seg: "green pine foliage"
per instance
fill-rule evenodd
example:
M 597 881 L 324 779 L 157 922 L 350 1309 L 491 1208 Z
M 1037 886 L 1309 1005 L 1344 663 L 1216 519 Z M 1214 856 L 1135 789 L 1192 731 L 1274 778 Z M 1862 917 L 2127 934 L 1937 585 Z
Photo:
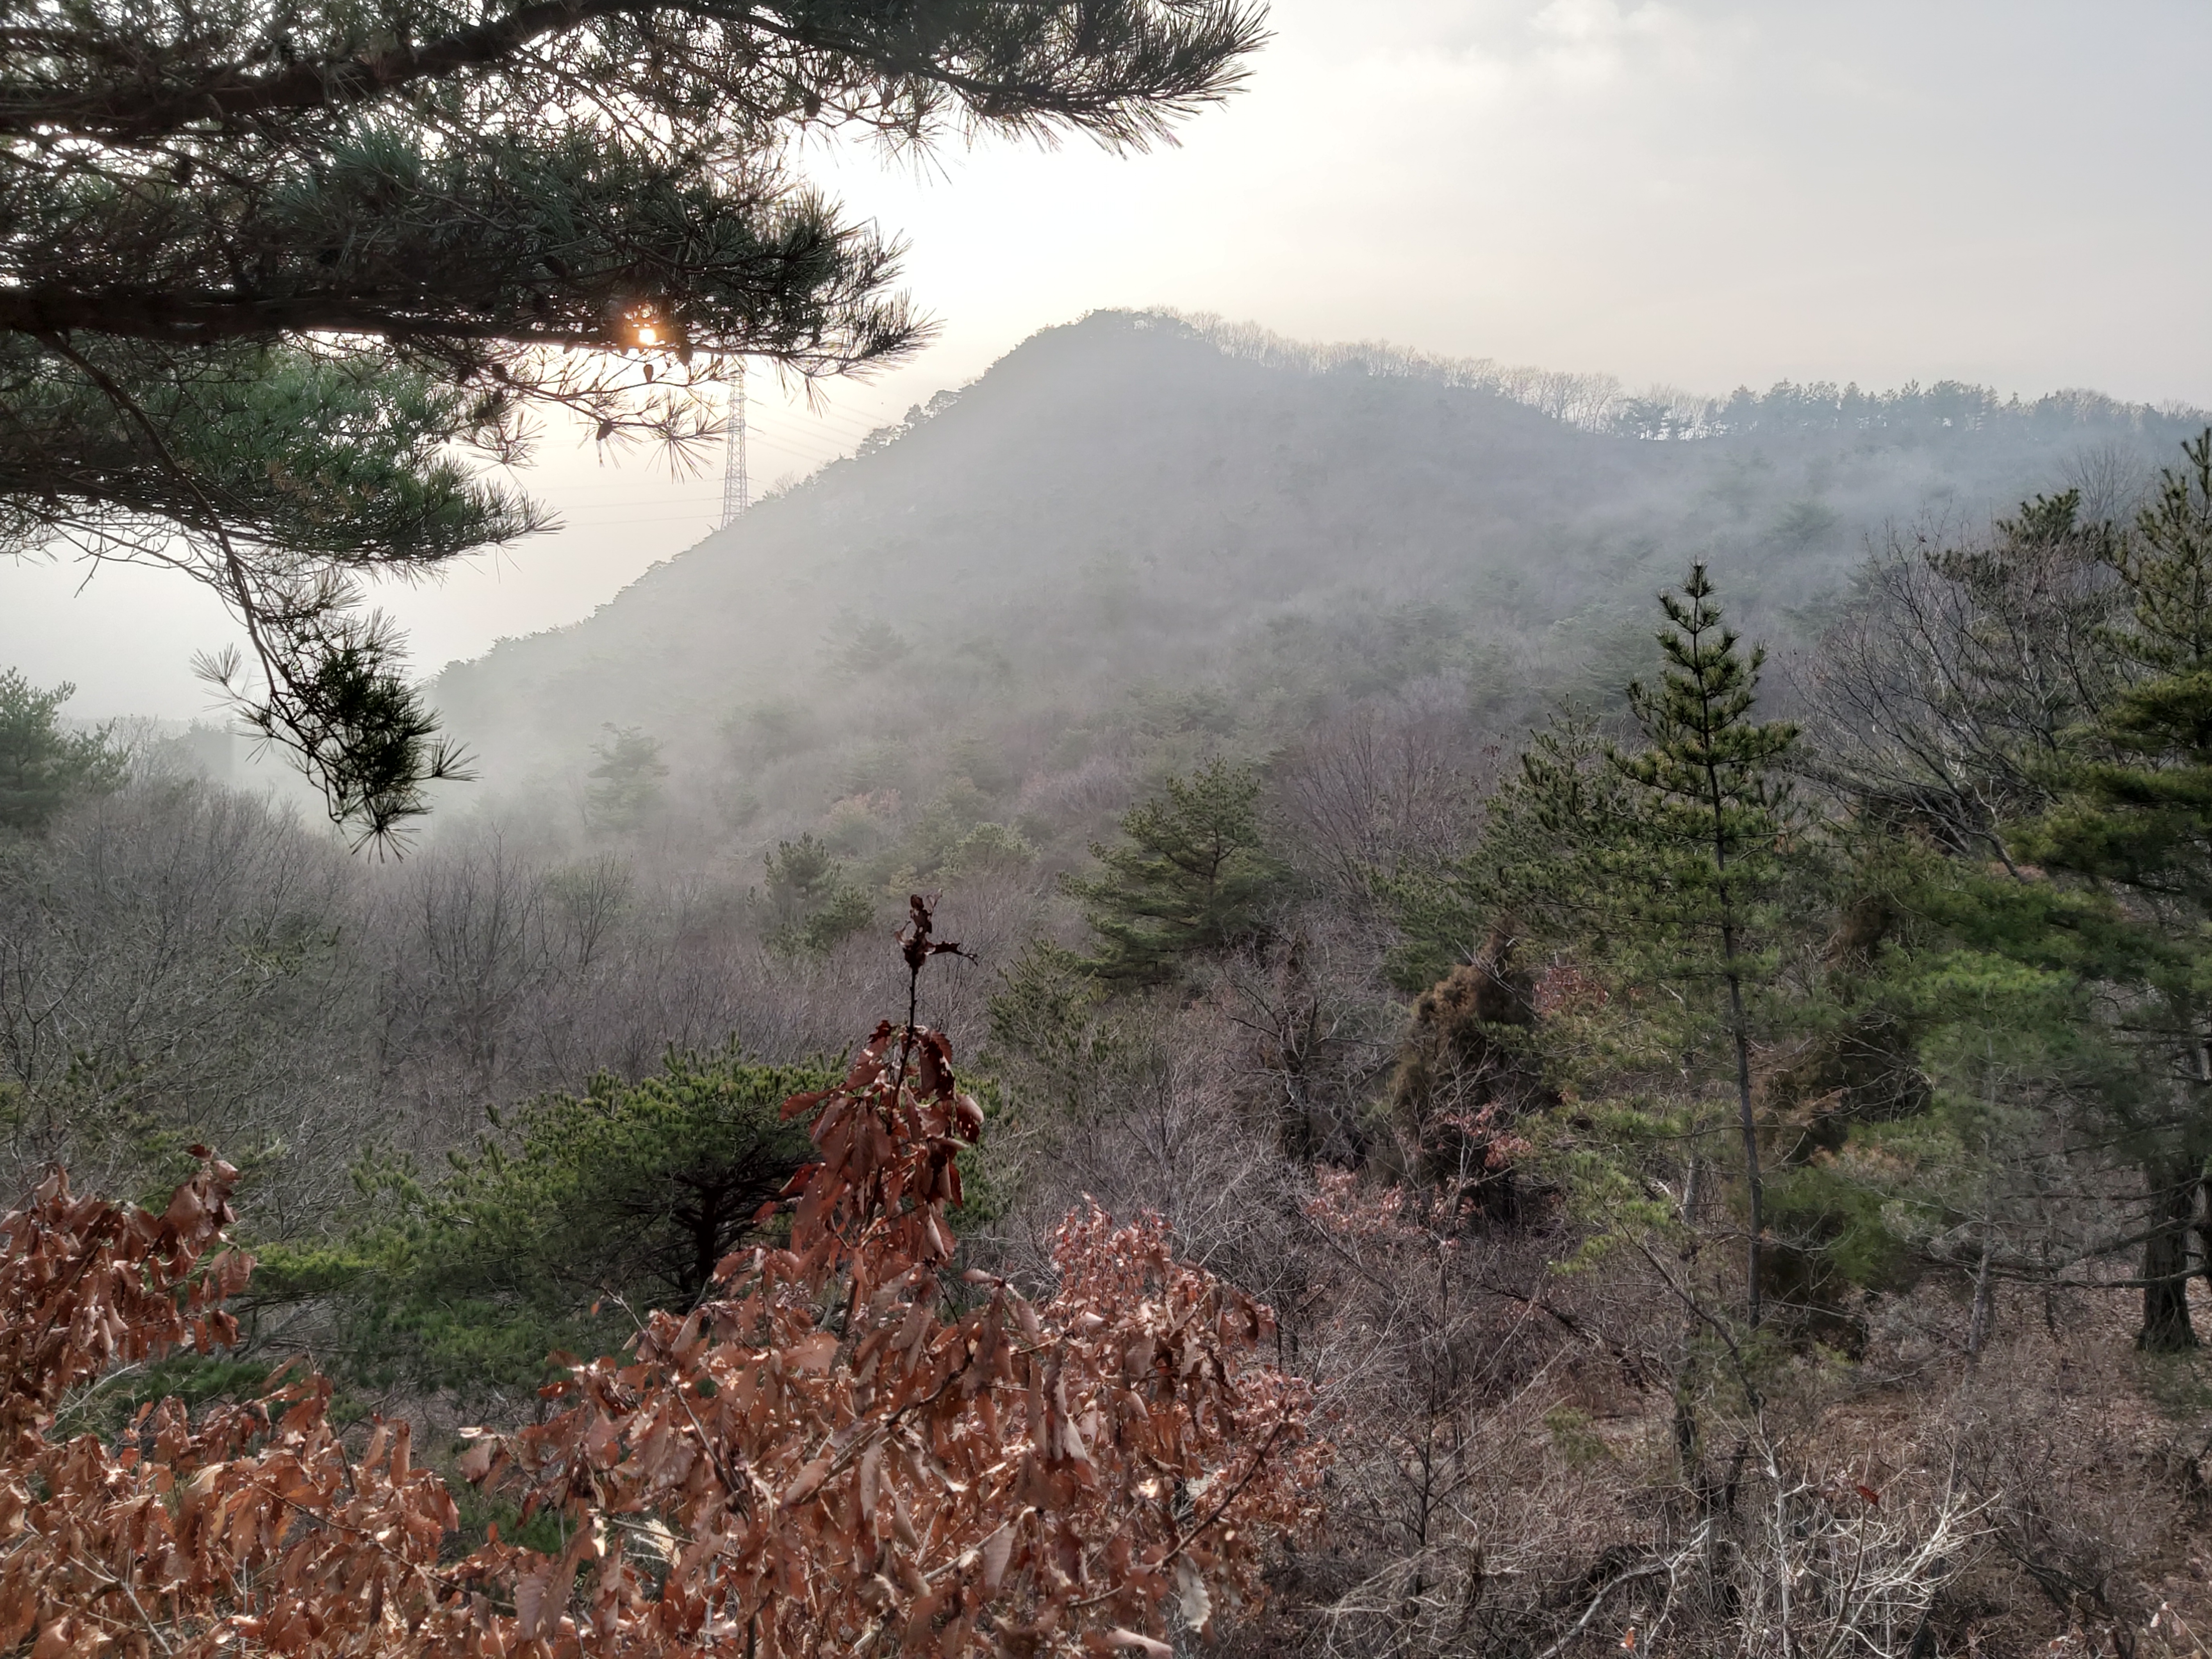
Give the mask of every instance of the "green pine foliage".
M 1132 1066 L 1132 1044 L 1113 1019 L 1107 991 L 1079 954 L 1044 941 L 1033 941 L 1002 975 L 1000 988 L 988 1003 L 990 1041 L 982 1061 L 1025 1109 L 1073 1125 L 1094 1126 L 1104 1117 L 1117 1080 Z
M 1861 1042 L 1893 1079 L 1889 1097 L 1802 1127 L 1808 1151 L 1784 1175 L 1785 1219 L 1827 1206 L 1826 1251 L 1853 1276 L 1941 1268 L 1973 1285 L 1969 1351 L 1986 1333 L 1996 1284 L 2099 1271 L 2130 1256 L 2142 1302 L 2138 1345 L 2164 1353 L 2196 1346 L 2185 1288 L 2197 1268 L 2190 1238 L 2212 1154 L 2212 1081 L 2204 1058 L 2212 1026 L 2212 432 L 2193 441 L 2130 524 L 2082 522 L 2075 491 L 2028 501 L 1984 544 L 1939 549 L 1878 567 L 1874 621 L 1910 634 L 1904 647 L 1886 650 L 1864 620 L 1845 628 L 1839 672 L 1860 696 L 1846 706 L 1875 716 L 1833 769 L 1854 854 L 1844 889 L 1887 920 L 1863 941 L 1837 929 L 1820 987 L 1832 1034 Z M 1799 1092 L 1851 1098 L 1850 1066 L 1831 1066 Z
M 659 806 L 662 797 L 661 782 L 670 769 L 661 757 L 662 743 L 635 726 L 617 727 L 609 723 L 606 739 L 593 747 L 595 763 L 588 771 L 593 781 L 586 796 L 593 824 L 615 831 L 636 829 Z
M 1764 1184 L 1753 1052 L 1803 1016 L 1783 974 L 1820 890 L 1818 840 L 1786 775 L 1800 738 L 1795 726 L 1755 719 L 1763 654 L 1723 625 L 1713 582 L 1699 564 L 1678 593 L 1662 594 L 1663 672 L 1656 684 L 1631 684 L 1626 702 L 1643 741 L 1631 747 L 1607 740 L 1589 716 L 1570 709 L 1532 740 L 1515 774 L 1495 793 L 1480 844 L 1447 870 L 1386 882 L 1382 890 L 1406 935 L 1393 963 L 1401 985 L 1467 960 L 1492 935 L 1511 939 L 1519 960 L 1567 962 L 1603 991 L 1604 1000 L 1555 1021 L 1547 1056 L 1562 1089 L 1584 1099 L 1587 1131 L 1566 1154 L 1570 1183 L 1607 1223 L 1601 1236 L 1681 1224 L 1646 1196 L 1649 1157 L 1671 1158 L 1679 1190 L 1696 1185 L 1680 1158 L 1710 1127 L 1706 1106 L 1725 1097 L 1736 1126 L 1735 1167 L 1745 1198 L 1746 1311 L 1755 1326 L 1763 1314 Z
M 1932 1270 L 1972 1286 L 1981 1336 L 1996 1284 L 2047 1275 L 2085 1245 L 2066 1219 L 2088 1170 L 2080 1160 L 2089 1119 L 2118 1111 L 2134 1088 L 2133 1069 L 2100 1016 L 2100 983 L 2110 965 L 2118 914 L 2100 896 L 2063 883 L 2021 878 L 1995 859 L 1961 856 L 1936 840 L 1896 835 L 1877 819 L 1840 829 L 1839 917 L 1820 942 L 1821 974 L 1798 1012 L 1809 1041 L 1765 1080 L 1775 1173 L 1767 1212 L 1796 1301 L 1838 1306 L 1852 1287 L 1894 1291 Z
M 1777 915 L 1802 829 L 1783 770 L 1799 737 L 1795 725 L 1753 720 L 1764 648 L 1742 651 L 1739 635 L 1725 626 L 1705 568 L 1694 565 L 1681 593 L 1660 596 L 1668 625 L 1657 637 L 1667 663 L 1656 687 L 1632 683 L 1627 701 L 1645 742 L 1633 753 L 1609 749 L 1607 759 L 1622 781 L 1628 813 L 1594 875 L 1621 911 L 1620 943 L 1648 960 L 1644 978 L 1684 990 L 1684 1006 L 1717 1021 L 1733 1067 L 1747 1200 L 1747 1306 L 1750 1325 L 1761 1321 L 1764 1213 L 1759 1136 L 1753 1088 L 1751 1004 L 1778 975 Z
M 2111 558 L 2129 603 L 2131 625 L 2114 629 L 2110 636 L 2130 675 L 2129 682 L 2098 714 L 2071 754 L 2051 769 L 2066 799 L 2045 822 L 2038 845 L 2045 859 L 2071 871 L 2115 880 L 2146 895 L 2202 910 L 2212 903 L 2212 432 L 2187 446 L 2188 469 L 2166 472 L 2156 502 L 2142 514 L 2133 538 L 2118 544 Z
M 1754 720 L 1764 649 L 1742 650 L 1739 635 L 1726 627 L 1703 565 L 1693 567 L 1682 593 L 1660 596 L 1668 626 L 1657 635 L 1667 665 L 1656 687 L 1632 682 L 1626 698 L 1644 741 L 1632 749 L 1606 744 L 1601 754 L 1614 786 L 1601 807 L 1577 778 L 1547 779 L 1553 821 L 1564 824 L 1571 813 L 1589 815 L 1601 826 L 1585 854 L 1590 898 L 1619 927 L 1611 951 L 1639 979 L 1679 986 L 1729 1032 L 1731 1050 L 1746 1028 L 1745 988 L 1773 977 L 1781 889 L 1806 827 L 1785 772 L 1799 736 L 1793 724 Z
M 872 925 L 875 906 L 868 893 L 851 879 L 846 864 L 810 831 L 793 841 L 781 842 L 764 858 L 769 942 L 773 947 L 787 954 L 825 952 Z
M 1437 868 L 1414 865 L 1374 877 L 1375 891 L 1395 924 L 1396 937 L 1384 964 L 1391 985 L 1412 996 L 1439 983 L 1455 968 L 1473 963 L 1494 932 L 1542 948 L 1581 937 L 1581 909 L 1597 896 L 1574 880 L 1570 866 L 1596 852 L 1596 839 L 1625 817 L 1621 778 L 1607 760 L 1606 744 L 1588 708 L 1570 702 L 1530 736 L 1515 769 L 1498 784 L 1486 804 L 1482 832 L 1468 853 Z
M 2195 1346 L 2186 1291 L 2193 1269 L 2190 1238 L 2212 1147 L 2212 431 L 2185 446 L 2185 466 L 2166 472 L 2154 498 L 2110 556 L 2129 609 L 2125 623 L 2110 634 L 2125 683 L 2050 771 L 2060 800 L 2021 841 L 2052 872 L 2074 878 L 2112 897 L 2110 953 L 2100 969 L 2135 1054 L 2138 1088 L 2118 1094 L 2112 1132 L 2133 1150 L 2142 1169 L 2148 1206 L 2141 1346 L 2157 1352 Z
M 74 694 L 75 687 L 66 683 L 47 690 L 32 687 L 19 669 L 0 670 L 0 828 L 21 831 L 39 831 L 72 799 L 111 792 L 123 781 L 126 763 L 106 729 L 69 733 L 60 728 L 58 711 Z
M 267 1287 L 289 1297 L 326 1297 L 343 1328 L 354 1368 L 365 1379 L 482 1391 L 535 1388 L 553 1352 L 597 1352 L 619 1345 L 647 1309 L 688 1306 L 702 1294 L 720 1257 L 754 1235 L 757 1216 L 812 1152 L 804 1127 L 782 1121 L 783 1102 L 832 1080 L 824 1066 L 760 1065 L 733 1049 L 710 1055 L 672 1054 L 662 1073 L 632 1083 L 602 1075 L 580 1095 L 549 1095 L 495 1120 L 495 1132 L 433 1182 L 389 1159 L 367 1163 L 359 1173 L 367 1210 L 360 1225 L 337 1246 L 268 1251 Z
M 1287 871 L 1267 848 L 1259 815 L 1260 780 L 1255 769 L 1218 758 L 1188 775 L 1169 778 L 1160 793 L 1131 809 L 1121 819 L 1120 843 L 1091 846 L 1097 874 L 1066 878 L 1064 888 L 1080 905 L 1097 942 L 1086 966 L 1103 981 L 1119 986 L 1156 985 L 1173 981 L 1192 959 L 1251 941 L 1264 933 L 1269 907 L 1286 891 Z

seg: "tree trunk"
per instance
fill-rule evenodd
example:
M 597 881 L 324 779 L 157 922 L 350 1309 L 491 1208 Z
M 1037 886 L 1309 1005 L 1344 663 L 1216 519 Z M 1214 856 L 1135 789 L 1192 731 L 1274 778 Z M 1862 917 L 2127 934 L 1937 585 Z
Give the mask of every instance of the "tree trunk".
M 1977 1364 L 1990 1334 L 1994 1317 L 1994 1286 L 1990 1277 L 1991 1246 L 1990 1231 L 1985 1226 L 1974 1285 L 1966 1340 L 1966 1353 L 1970 1365 Z
M 1736 1077 L 1748 1204 L 1748 1236 L 1747 1246 L 1747 1322 L 1754 1330 L 1760 1325 L 1763 1313 L 1761 1287 L 1763 1219 L 1763 1193 L 1749 1059 L 1749 1050 L 1740 977 L 1732 969 L 1727 975 L 1736 1063 Z M 1723 948 L 1732 963 L 1735 953 L 1732 927 L 1725 930 Z
M 1695 1309 L 1686 1309 L 1682 1339 L 1671 1382 L 1673 1412 L 1672 1428 L 1680 1476 L 1684 1485 L 1701 1492 L 1705 1488 L 1702 1437 L 1696 1413 L 1692 1370 L 1699 1323 Z M 1686 1173 L 1680 1212 L 1688 1237 L 1694 1241 L 1698 1198 L 1699 1163 L 1692 1152 Z M 1686 1282 L 1692 1282 L 1688 1271 L 1694 1261 L 1696 1246 L 1691 1242 L 1681 1251 Z
M 2190 1236 L 2195 1222 L 2197 1194 L 2203 1176 L 2201 1164 L 2166 1167 L 2154 1197 L 2154 1224 L 2144 1244 L 2142 1320 L 2136 1346 L 2148 1352 L 2179 1352 L 2197 1346 L 2188 1301 L 2188 1285 L 2194 1271 Z

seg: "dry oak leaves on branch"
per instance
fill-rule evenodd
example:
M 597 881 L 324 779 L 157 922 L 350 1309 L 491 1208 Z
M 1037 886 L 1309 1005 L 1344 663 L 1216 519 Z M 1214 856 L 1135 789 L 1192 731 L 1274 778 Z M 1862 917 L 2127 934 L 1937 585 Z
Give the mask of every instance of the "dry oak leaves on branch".
M 73 1195 L 58 1171 L 0 1226 L 0 1650 L 64 1656 L 475 1656 L 1079 1655 L 1133 1650 L 1163 1656 L 1170 1620 L 1199 1627 L 1255 1596 L 1265 1546 L 1311 1522 L 1325 1449 L 1307 1439 L 1308 1387 L 1250 1356 L 1272 1324 L 1267 1309 L 1174 1257 L 1157 1217 L 1117 1229 L 1096 1206 L 1070 1217 L 1054 1239 L 1059 1286 L 1041 1306 L 989 1274 L 947 1284 L 960 1146 L 978 1137 L 981 1112 L 957 1086 L 941 1034 L 882 1024 L 836 1088 L 788 1102 L 787 1115 L 813 1110 L 819 1158 L 793 1182 L 789 1244 L 726 1257 L 712 1298 L 687 1314 L 654 1313 L 627 1354 L 576 1365 L 546 1389 L 548 1420 L 509 1434 L 475 1431 L 461 1473 L 559 1515 L 565 1547 L 551 1556 L 500 1540 L 446 1560 L 459 1516 L 443 1479 L 414 1462 L 408 1423 L 380 1425 L 353 1450 L 328 1419 L 331 1382 L 307 1370 L 280 1369 L 260 1399 L 189 1414 L 173 1398 L 143 1407 L 119 1437 L 59 1436 L 58 1422 L 117 1368 L 235 1340 L 221 1302 L 246 1283 L 252 1260 L 223 1242 L 236 1170 L 210 1156 L 161 1214 Z

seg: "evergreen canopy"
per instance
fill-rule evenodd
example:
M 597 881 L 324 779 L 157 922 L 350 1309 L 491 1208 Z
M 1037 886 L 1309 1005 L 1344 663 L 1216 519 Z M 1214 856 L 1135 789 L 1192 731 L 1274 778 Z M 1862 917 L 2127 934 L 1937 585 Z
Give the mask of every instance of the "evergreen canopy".
M 1263 30 L 1251 0 L 0 0 L 0 545 L 161 562 L 213 586 L 244 627 L 253 656 L 210 664 L 325 785 L 333 815 L 381 836 L 422 809 L 422 784 L 459 766 L 402 678 L 397 635 L 357 610 L 362 571 L 412 572 L 544 526 L 529 501 L 475 477 L 456 447 L 507 461 L 522 453 L 531 406 L 562 406 L 594 423 L 601 440 L 644 434 L 683 447 L 713 435 L 714 416 L 697 394 L 732 357 L 763 356 L 811 377 L 880 363 L 915 347 L 927 326 L 893 289 L 899 248 L 805 185 L 790 163 L 793 142 L 807 129 L 856 128 L 908 149 L 980 130 L 1141 145 L 1235 87 Z
M 1749 1324 L 1758 1326 L 1762 1310 L 1763 1193 L 1751 1068 L 1745 985 L 1770 971 L 1758 954 L 1759 923 L 1786 879 L 1791 811 L 1789 785 L 1779 774 L 1799 736 L 1795 725 L 1753 720 L 1764 647 L 1740 650 L 1740 635 L 1724 625 L 1706 568 L 1694 564 L 1680 592 L 1659 596 L 1668 625 L 1656 635 L 1666 663 L 1656 687 L 1632 682 L 1626 698 L 1646 744 L 1636 752 L 1609 751 L 1608 759 L 1628 787 L 1630 865 L 1607 872 L 1607 885 L 1630 900 L 1626 908 L 1652 940 L 1661 975 L 1693 984 L 1700 978 L 1726 992 L 1723 1018 L 1734 1066 L 1747 1199 L 1747 1301 Z
M 1097 874 L 1064 879 L 1065 890 L 1080 903 L 1099 946 L 1085 965 L 1103 981 L 1121 985 L 1157 984 L 1173 980 L 1194 954 L 1225 950 L 1251 940 L 1263 932 L 1267 906 L 1282 890 L 1286 872 L 1266 848 L 1258 811 L 1260 781 L 1254 769 L 1217 759 L 1185 777 L 1170 777 L 1159 794 L 1132 808 L 1121 820 L 1121 842 L 1091 846 Z
M 2206 1049 L 2212 915 L 2212 430 L 2185 446 L 2185 465 L 2167 471 L 2128 536 L 2116 538 L 2107 556 L 2128 611 L 2126 623 L 2106 635 L 2125 684 L 2048 769 L 2061 799 L 2021 839 L 2052 872 L 2084 879 L 2115 901 L 2102 975 L 2123 1012 L 2118 1023 L 2138 1047 L 2148 1089 L 2141 1098 L 2114 1091 L 2116 1140 L 2142 1161 L 2155 1218 L 2146 1231 L 2141 1346 L 2157 1352 L 2196 1346 L 2186 1287 L 2193 1268 L 2189 1237 L 2212 1156 L 2212 1067 Z
M 670 1054 L 664 1073 L 629 1083 L 603 1073 L 580 1096 L 551 1095 L 520 1105 L 471 1153 L 455 1154 L 441 1179 L 425 1183 L 403 1165 L 370 1162 L 357 1175 L 373 1201 L 366 1221 L 337 1245 L 301 1251 L 271 1247 L 264 1287 L 280 1299 L 335 1292 L 356 1357 L 369 1373 L 406 1376 L 445 1387 L 530 1389 L 541 1380 L 549 1349 L 618 1341 L 635 1315 L 655 1307 L 691 1308 L 709 1285 L 716 1262 L 755 1231 L 762 1206 L 775 1197 L 812 1152 L 804 1127 L 783 1121 L 783 1102 L 833 1080 L 823 1066 L 757 1064 L 733 1048 L 711 1055 Z
M 37 830 L 73 796 L 105 793 L 121 783 L 125 769 L 125 757 L 112 745 L 107 730 L 70 732 L 61 729 L 57 713 L 76 690 L 67 683 L 44 691 L 31 685 L 19 669 L 0 671 L 0 828 Z
M 1591 720 L 1571 708 L 1534 738 L 1491 800 L 1482 837 L 1468 855 L 1443 868 L 1379 884 L 1406 936 L 1394 965 L 1403 983 L 1476 958 L 1476 940 L 1553 950 L 1633 1008 L 1635 1068 L 1674 1073 L 1704 1092 L 1724 1085 L 1735 1097 L 1746 1202 L 1746 1313 L 1752 1327 L 1763 1318 L 1764 1186 L 1752 1067 L 1753 1051 L 1774 1019 L 1765 993 L 1778 978 L 1793 896 L 1802 904 L 1818 875 L 1787 772 L 1797 757 L 1797 726 L 1757 719 L 1764 653 L 1727 625 L 1707 567 L 1694 563 L 1680 591 L 1659 594 L 1661 671 L 1656 683 L 1631 682 L 1625 697 L 1640 742 L 1628 748 L 1605 741 Z

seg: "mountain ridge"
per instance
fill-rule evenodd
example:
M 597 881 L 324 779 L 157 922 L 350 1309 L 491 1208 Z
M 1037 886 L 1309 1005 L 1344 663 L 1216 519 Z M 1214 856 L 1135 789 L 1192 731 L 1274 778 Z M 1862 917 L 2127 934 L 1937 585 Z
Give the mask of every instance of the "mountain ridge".
M 972 382 L 647 573 L 578 624 L 502 643 L 434 681 L 434 701 L 500 781 L 578 774 L 604 726 L 641 726 L 693 765 L 723 763 L 727 725 L 746 708 L 781 699 L 845 701 L 869 668 L 842 660 L 866 636 L 921 677 L 898 696 L 955 725 L 994 696 L 1093 705 L 1146 682 L 1204 684 L 1284 630 L 1329 629 L 1355 613 L 1440 605 L 1488 649 L 1560 668 L 1562 627 L 1595 641 L 1694 556 L 1716 563 L 1739 616 L 1771 629 L 1838 586 L 1884 526 L 1932 519 L 1968 523 L 2075 475 L 2110 474 L 2098 488 L 2124 494 L 2202 417 L 2074 392 L 2026 402 L 1952 382 L 1879 395 L 1814 385 L 1716 399 L 1631 398 L 1603 377 L 1554 377 L 1371 347 L 1304 347 L 1256 330 L 1162 313 L 1105 312 L 1030 337 Z

